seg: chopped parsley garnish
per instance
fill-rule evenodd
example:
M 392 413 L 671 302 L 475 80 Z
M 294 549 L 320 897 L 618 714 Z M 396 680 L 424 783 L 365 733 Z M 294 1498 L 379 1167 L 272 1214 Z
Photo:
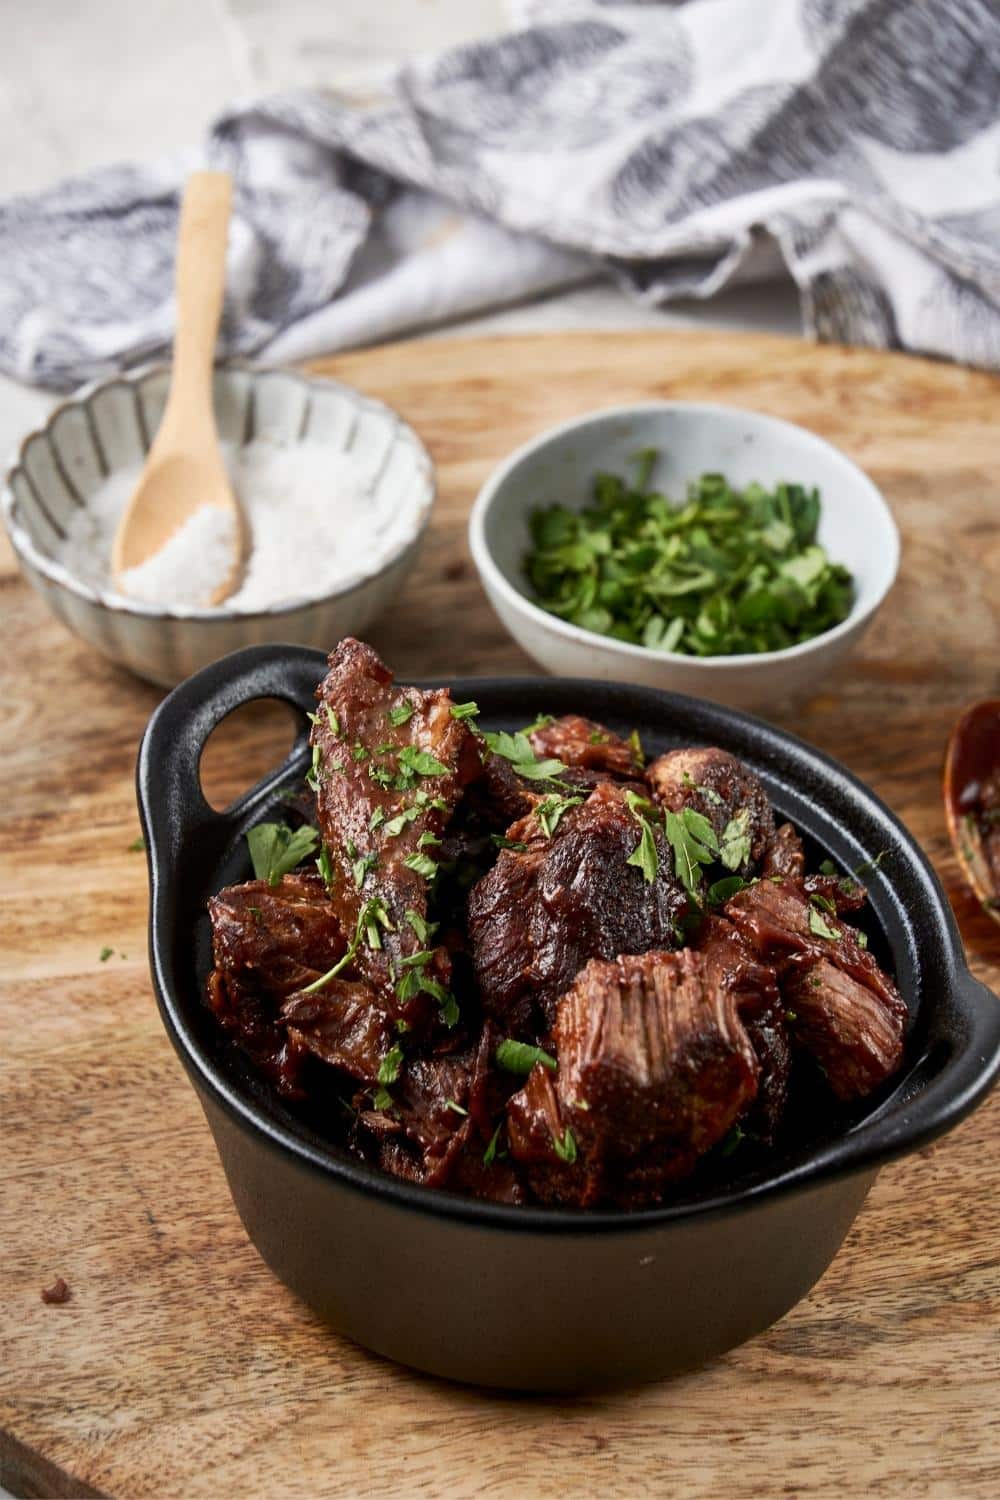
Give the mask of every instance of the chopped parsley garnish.
M 385 838 L 392 838 L 398 836 L 408 824 L 416 820 L 421 814 L 423 809 L 417 806 L 410 806 L 384 823 Z
M 498 1158 L 498 1144 L 500 1135 L 503 1128 L 503 1120 L 497 1125 L 482 1157 L 483 1164 L 489 1166 Z M 507 1153 L 499 1153 L 501 1158 Z
M 563 796 L 559 794 L 551 794 L 538 803 L 534 810 L 539 826 L 546 837 L 551 838 L 563 816 L 571 808 L 581 804 L 585 799 L 581 796 Z
M 856 929 L 854 934 L 858 947 L 864 950 L 868 948 L 868 936 L 864 931 Z
M 454 1099 L 446 1098 L 444 1101 L 444 1107 L 461 1116 L 468 1116 L 469 1110 L 457 1103 Z
M 375 1111 L 381 1112 L 390 1108 L 393 1103 L 392 1097 L 385 1087 L 379 1087 L 373 1095 L 373 1107 Z
M 326 704 L 326 710 L 328 723 L 331 733 L 337 738 L 340 734 L 340 724 L 338 716 L 330 706 Z
M 106 946 L 100 950 L 99 957 L 99 961 L 102 963 L 106 962 L 114 953 L 114 948 Z
M 421 833 L 417 840 L 417 847 L 422 848 L 436 846 L 441 844 L 441 839 L 431 831 L 428 830 Z
M 823 860 L 819 866 L 819 873 L 829 876 L 837 876 L 837 868 L 833 862 L 828 858 Z
M 841 934 L 837 931 L 831 928 L 822 915 L 814 906 L 810 906 L 809 913 L 809 929 L 814 935 L 839 942 Z
M 736 871 L 749 860 L 751 849 L 750 824 L 750 809 L 744 806 L 726 824 L 719 847 L 719 857 L 722 864 L 731 871 Z
M 837 915 L 837 909 L 835 903 L 827 897 L 817 892 L 810 894 L 810 903 L 819 910 L 823 911 L 835 916 Z
M 517 852 L 527 852 L 529 845 L 526 843 L 510 839 L 505 836 L 496 834 L 490 834 L 491 840 L 497 847 Z
M 391 725 L 398 727 L 408 722 L 412 717 L 415 711 L 414 705 L 407 701 L 390 709 L 388 713 L 388 719 Z
M 383 1085 L 393 1084 L 398 1079 L 403 1060 L 403 1053 L 401 1047 L 396 1043 L 381 1060 L 377 1076 L 378 1082 Z
M 633 758 L 637 766 L 641 768 L 645 766 L 646 762 L 646 757 L 641 742 L 638 730 L 633 728 L 629 736 L 629 744 L 632 751 Z
M 451 717 L 457 720 L 462 720 L 478 716 L 480 711 L 477 704 L 473 701 L 471 701 L 461 704 L 452 705 L 450 712 Z
M 392 925 L 381 898 L 374 897 L 365 902 L 359 913 L 353 938 L 345 952 L 332 968 L 299 992 L 307 995 L 320 991 L 354 959 L 363 939 L 367 941 L 369 948 L 381 949 L 380 927 L 392 931 Z
M 386 814 L 383 807 L 377 806 L 373 812 L 369 821 L 369 827 L 370 831 L 375 831 L 386 822 Z
M 597 474 L 590 501 L 582 509 L 560 504 L 539 507 L 530 516 L 531 545 L 523 564 L 539 606 L 579 627 L 655 650 L 700 657 L 779 650 L 814 637 L 846 619 L 854 599 L 854 584 L 848 569 L 831 561 L 817 539 L 820 510 L 819 491 L 794 484 L 731 486 L 723 475 L 707 473 L 688 486 L 686 501 L 674 502 L 648 487 L 649 462 L 646 454 L 629 476 Z
M 405 913 L 405 919 L 421 943 L 426 944 L 434 930 L 434 925 L 427 922 L 426 918 L 413 909 L 408 909 Z
M 626 864 L 636 866 L 640 868 L 647 883 L 655 881 L 659 866 L 658 854 L 652 827 L 642 810 L 650 806 L 647 800 L 630 790 L 625 795 L 629 809 L 641 828 L 639 843 L 626 860 Z
M 398 758 L 401 769 L 419 776 L 447 775 L 449 768 L 429 752 L 407 744 L 398 750 Z
M 352 757 L 355 762 L 360 762 L 370 758 L 370 753 L 366 747 L 360 742 L 356 742 L 352 749 Z
M 128 845 L 128 852 L 139 852 L 145 849 L 144 837 L 140 834 Z
M 451 1030 L 458 1022 L 460 1015 L 459 1007 L 454 995 L 448 993 L 441 1005 L 439 1014 L 441 1022 Z
M 719 1146 L 719 1155 L 724 1158 L 729 1157 L 742 1145 L 747 1138 L 746 1133 L 739 1123 L 735 1123 Z
M 368 776 L 384 789 L 392 786 L 395 778 L 392 772 L 388 767 L 379 765 L 373 761 L 368 764 Z
M 320 787 L 320 773 L 322 766 L 322 752 L 319 743 L 312 746 L 312 759 L 310 768 L 305 777 L 305 782 L 313 792 L 318 792 Z
M 732 875 L 720 879 L 712 884 L 706 892 L 706 899 L 709 905 L 714 906 L 722 905 L 746 886 L 747 882 L 741 877 L 737 875 Z
M 546 780 L 557 776 L 567 768 L 563 762 L 554 758 L 540 759 L 536 757 L 525 732 L 511 734 L 501 731 L 496 733 L 485 732 L 483 738 L 488 748 L 494 753 L 509 761 L 518 775 L 528 780 Z
M 499 1067 L 508 1072 L 526 1077 L 539 1062 L 552 1072 L 558 1068 L 557 1060 L 540 1047 L 510 1039 L 505 1039 L 498 1044 L 495 1053 L 495 1059 Z
M 882 863 L 888 857 L 890 850 L 884 849 L 876 856 L 860 865 L 851 872 L 855 883 L 868 874 L 880 870 Z
M 606 743 L 606 736 L 599 730 L 595 730 L 590 733 L 588 740 L 591 745 L 599 745 Z
M 556 1136 L 552 1137 L 553 1148 L 558 1158 L 569 1165 L 577 1160 L 577 1145 L 572 1130 L 567 1126 L 561 1139 Z
M 520 733 L 528 735 L 555 722 L 555 717 L 551 714 L 542 714 L 534 721 L 523 729 Z
M 426 855 L 415 851 L 403 860 L 404 865 L 427 879 L 432 879 L 436 876 L 438 868 L 436 862 Z
M 286 824 L 262 823 L 249 830 L 246 837 L 255 876 L 273 886 L 277 886 L 284 875 L 291 871 L 315 850 L 319 837 L 315 829 L 307 825 L 293 831 Z
M 333 883 L 334 871 L 330 853 L 325 843 L 320 844 L 320 853 L 316 860 L 316 867 L 325 884 L 329 886 Z
M 355 859 L 352 864 L 352 875 L 356 889 L 360 890 L 369 872 L 377 865 L 378 855 L 373 851 Z
M 703 876 L 703 867 L 712 863 L 718 857 L 719 847 L 711 826 L 705 818 L 690 807 L 685 807 L 680 814 L 667 810 L 664 817 L 666 835 L 674 853 L 675 873 L 690 895 L 698 897 Z

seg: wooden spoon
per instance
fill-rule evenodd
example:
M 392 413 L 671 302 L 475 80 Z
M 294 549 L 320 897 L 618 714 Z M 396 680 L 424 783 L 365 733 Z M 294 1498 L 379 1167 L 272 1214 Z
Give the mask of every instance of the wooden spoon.
M 138 566 L 160 551 L 169 538 L 203 506 L 215 506 L 233 516 L 234 548 L 231 568 L 206 603 L 218 604 L 233 592 L 242 573 L 246 530 L 242 510 L 230 484 L 219 444 L 213 405 L 213 359 L 224 297 L 226 248 L 232 197 L 232 181 L 228 173 L 202 170 L 187 180 L 181 209 L 176 262 L 177 322 L 170 387 L 165 411 L 137 487 L 120 522 L 112 548 L 112 571 L 118 584 L 124 571 Z
M 975 703 L 959 719 L 949 740 L 944 773 L 944 800 L 950 836 L 964 876 L 987 915 L 1000 924 L 1000 698 Z

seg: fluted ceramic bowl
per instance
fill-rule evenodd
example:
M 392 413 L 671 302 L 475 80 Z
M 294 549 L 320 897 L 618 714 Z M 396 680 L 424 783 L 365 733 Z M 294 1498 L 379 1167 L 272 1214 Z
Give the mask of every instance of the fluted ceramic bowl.
M 381 557 L 327 593 L 308 592 L 309 558 L 303 558 L 303 594 L 261 610 L 170 608 L 134 600 L 109 587 L 97 588 L 70 573 L 57 557 L 73 510 L 86 505 L 111 473 L 141 464 L 160 423 L 167 396 L 169 367 L 157 364 L 90 385 L 55 410 L 46 425 L 24 439 L 0 496 L 0 509 L 25 574 L 63 624 L 109 658 L 147 680 L 170 687 L 207 664 L 245 645 L 285 642 L 322 647 L 348 634 L 361 634 L 396 595 L 414 559 L 436 495 L 433 463 L 414 431 L 391 408 L 333 380 L 291 371 L 258 369 L 244 365 L 220 366 L 215 373 L 214 396 L 220 439 L 241 445 L 263 436 L 285 445 L 301 441 L 328 443 L 332 452 L 349 450 L 363 467 L 370 489 L 372 532 L 382 540 Z

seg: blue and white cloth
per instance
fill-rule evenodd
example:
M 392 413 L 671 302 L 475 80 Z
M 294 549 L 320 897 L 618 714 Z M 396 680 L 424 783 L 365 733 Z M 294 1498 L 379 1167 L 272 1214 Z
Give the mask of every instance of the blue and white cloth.
M 520 0 L 521 29 L 403 67 L 384 96 L 369 99 L 316 93 L 271 97 L 219 118 L 202 153 L 158 166 L 122 166 L 0 205 L 0 370 L 31 383 L 62 388 L 166 351 L 173 324 L 172 269 L 179 186 L 197 159 L 232 169 L 237 185 L 223 341 L 226 352 L 287 360 L 367 342 L 604 274 L 646 304 L 710 295 L 777 254 L 800 290 L 805 329 L 822 339 L 902 348 L 1000 368 L 1000 4 L 993 0 L 661 0 Z

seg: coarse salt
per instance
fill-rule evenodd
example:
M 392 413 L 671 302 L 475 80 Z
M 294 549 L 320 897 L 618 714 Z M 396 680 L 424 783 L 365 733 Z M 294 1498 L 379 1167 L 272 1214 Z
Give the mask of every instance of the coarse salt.
M 399 545 L 402 518 L 378 514 L 367 474 L 351 455 L 307 439 L 287 445 L 259 437 L 246 445 L 221 444 L 225 464 L 245 517 L 248 534 L 248 555 L 241 585 L 219 608 L 227 611 L 256 612 L 294 599 L 324 596 L 359 574 L 373 570 Z M 233 517 L 219 508 L 205 506 L 193 514 L 156 555 L 122 576 L 120 588 L 130 597 L 147 603 L 203 609 L 230 569 L 235 538 Z M 103 592 L 113 588 L 111 550 L 118 523 L 138 483 L 142 468 L 137 466 L 112 473 L 71 520 L 58 558 L 73 575 Z

